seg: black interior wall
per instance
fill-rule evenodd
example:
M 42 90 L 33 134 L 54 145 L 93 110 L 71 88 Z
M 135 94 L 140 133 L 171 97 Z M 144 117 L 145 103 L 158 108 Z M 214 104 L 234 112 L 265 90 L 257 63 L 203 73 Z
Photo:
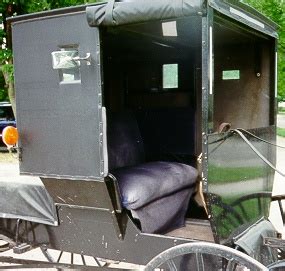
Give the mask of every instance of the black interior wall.
M 197 72 L 200 68 L 201 59 L 199 39 L 202 33 L 197 32 L 198 25 L 195 26 L 192 20 L 197 18 L 193 18 L 177 24 L 178 37 L 165 37 L 157 30 L 161 28 L 161 22 L 148 23 L 148 27 L 140 25 L 105 29 L 101 34 L 104 49 L 103 56 L 104 69 L 103 73 L 104 81 L 104 104 L 108 111 L 116 112 L 130 110 L 136 115 L 146 148 L 150 160 L 161 159 L 162 154 L 164 159 L 177 159 L 172 154 L 178 154 L 184 162 L 193 164 L 197 153 L 196 128 L 197 106 Z M 174 89 L 163 89 L 162 78 L 162 64 L 178 64 L 178 87 Z M 180 35 L 181 31 L 188 30 L 187 35 Z

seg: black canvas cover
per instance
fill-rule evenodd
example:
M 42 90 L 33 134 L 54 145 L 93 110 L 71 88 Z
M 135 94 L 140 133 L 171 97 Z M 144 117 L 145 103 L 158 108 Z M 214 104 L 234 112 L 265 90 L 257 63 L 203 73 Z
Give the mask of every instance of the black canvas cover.
M 90 26 L 109 25 L 119 25 L 144 22 L 148 21 L 168 19 L 186 16 L 194 15 L 200 13 L 202 9 L 203 1 L 201 0 L 144 0 L 128 1 L 116 2 L 112 0 L 105 4 L 86 7 L 87 19 Z
M 239 1 L 233 0 L 229 0 L 225 1 L 221 0 L 210 0 L 206 1 L 198 0 L 119 0 L 109 0 L 108 3 L 98 4 L 93 6 L 89 6 L 86 8 L 87 20 L 90 26 L 97 26 L 101 25 L 108 26 L 112 26 L 136 23 L 141 23 L 149 21 L 162 20 L 168 20 L 181 17 L 195 15 L 201 15 L 206 13 L 208 6 L 229 17 L 266 34 L 277 38 L 278 36 L 276 31 L 277 25 L 266 17 L 249 6 Z
M 20 219 L 19 218 L 27 221 L 56 226 L 58 225 L 56 210 L 54 203 L 40 179 L 36 177 L 26 176 L 19 176 L 17 165 L 11 164 L 5 164 L 1 166 L 0 181 L 0 218 Z

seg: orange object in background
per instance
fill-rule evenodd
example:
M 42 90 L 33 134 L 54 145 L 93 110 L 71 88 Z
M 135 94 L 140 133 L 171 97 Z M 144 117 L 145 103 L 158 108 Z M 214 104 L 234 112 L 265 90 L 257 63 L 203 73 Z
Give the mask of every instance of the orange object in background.
M 17 144 L 19 136 L 18 133 L 17 128 L 16 128 L 12 126 L 8 126 L 4 128 L 2 132 L 2 139 L 5 144 L 8 148 L 13 146 Z

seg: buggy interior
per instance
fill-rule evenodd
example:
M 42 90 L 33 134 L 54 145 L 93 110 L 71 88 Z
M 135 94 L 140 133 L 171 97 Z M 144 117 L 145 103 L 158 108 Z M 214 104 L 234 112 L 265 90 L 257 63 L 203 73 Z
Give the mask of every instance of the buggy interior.
M 193 201 L 196 190 L 195 185 L 199 180 L 196 160 L 202 150 L 202 25 L 202 19 L 199 15 L 185 18 L 167 21 L 157 21 L 132 25 L 102 28 L 100 32 L 103 51 L 103 57 L 104 105 L 107 110 L 107 123 L 109 170 L 118 180 L 123 206 L 130 211 L 135 222 L 145 232 L 166 233 L 184 225 L 186 216 L 186 226 L 179 236 L 211 240 L 213 236 L 200 229 L 209 227 L 205 210 Z M 214 88 L 213 92 L 214 106 L 209 103 L 209 133 L 216 132 L 220 124 L 225 122 L 230 123 L 233 127 L 248 128 L 264 127 L 274 123 L 273 115 L 268 113 L 273 104 L 274 99 L 270 96 L 272 83 L 270 56 L 274 49 L 271 43 L 260 34 L 249 31 L 244 27 L 216 15 L 213 30 L 214 66 Z M 180 175 L 187 175 L 186 179 L 177 179 L 170 177 L 180 171 Z M 200 237 L 192 226 L 194 222 L 194 228 L 199 226 Z M 139 178 L 141 172 L 150 178 Z M 164 224 L 156 225 L 158 220 Z M 145 225 L 143 219 L 148 220 Z M 131 178 L 129 174 L 136 177 Z

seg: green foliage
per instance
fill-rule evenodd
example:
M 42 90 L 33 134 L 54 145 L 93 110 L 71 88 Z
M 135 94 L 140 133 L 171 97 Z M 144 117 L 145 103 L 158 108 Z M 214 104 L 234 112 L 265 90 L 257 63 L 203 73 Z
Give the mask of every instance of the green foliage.
M 6 48 L 2 49 L 0 49 L 0 101 L 7 101 L 8 99 L 8 94 L 7 85 L 9 82 L 13 82 L 14 78 L 13 67 L 13 65 L 8 63 L 11 61 L 12 55 L 12 51 Z M 8 81 L 5 81 L 4 75 L 2 74 L 6 73 L 8 77 Z
M 4 77 L 2 73 L 0 71 L 0 102 L 3 101 L 7 101 L 8 99 L 8 95 L 7 88 L 4 86 L 6 85 Z
M 47 2 L 51 3 L 50 4 L 50 9 L 52 9 L 64 7 L 79 5 L 84 4 L 95 2 L 100 2 L 97 0 L 98 1 L 90 0 L 51 0 Z
M 44 0 L 40 1 L 25 1 L 25 3 L 24 7 L 25 13 L 31 13 L 38 12 L 51 9 L 50 8 L 50 5 L 47 0 Z
M 14 69 L 12 64 L 6 64 L 2 66 L 2 71 L 4 74 L 8 74 L 8 79 L 6 79 L 6 83 L 9 83 L 14 82 Z
M 12 57 L 12 51 L 10 49 L 4 48 L 2 49 L 0 49 L 0 65 L 4 65 L 7 64 Z

